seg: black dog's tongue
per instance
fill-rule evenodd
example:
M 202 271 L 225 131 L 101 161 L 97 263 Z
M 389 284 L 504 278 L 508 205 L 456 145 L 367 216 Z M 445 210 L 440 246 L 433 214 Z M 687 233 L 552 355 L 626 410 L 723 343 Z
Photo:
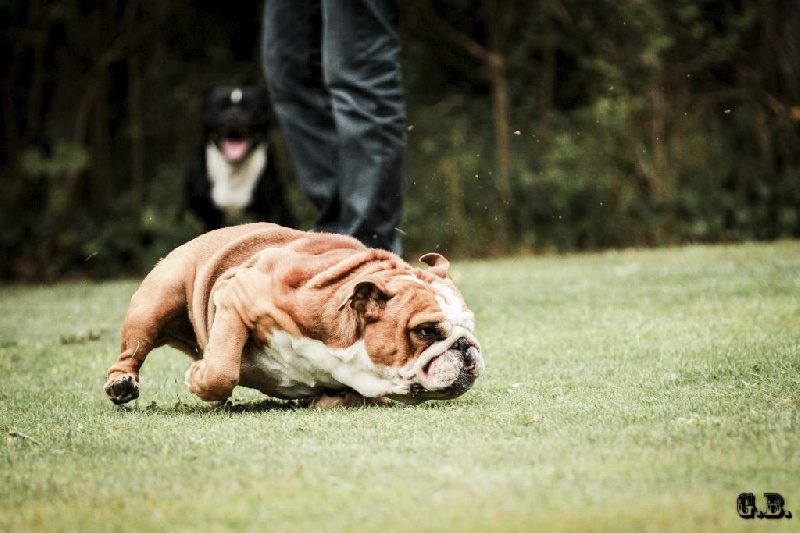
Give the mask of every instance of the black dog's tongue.
M 248 147 L 248 142 L 244 140 L 232 140 L 228 139 L 221 142 L 221 149 L 224 156 L 230 163 L 236 163 L 242 159 L 246 155 Z

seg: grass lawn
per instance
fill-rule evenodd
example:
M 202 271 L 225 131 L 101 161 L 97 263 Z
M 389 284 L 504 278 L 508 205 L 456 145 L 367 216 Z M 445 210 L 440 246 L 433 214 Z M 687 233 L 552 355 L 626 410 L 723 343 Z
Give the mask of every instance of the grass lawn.
M 373 532 L 587 530 L 591 531 L 790 530 L 800 523 L 800 242 L 774 243 L 455 263 L 451 271 L 474 313 L 488 368 L 473 390 L 457 400 L 419 405 L 313 411 L 294 408 L 245 389 L 236 389 L 231 408 L 211 409 L 194 398 L 181 382 L 190 359 L 167 347 L 153 352 L 143 369 L 141 398 L 127 407 L 114 407 L 102 393 L 106 368 L 116 359 L 121 323 L 136 281 L 0 288 L 0 531 L 186 531 Z M 737 495 L 751 491 L 764 509 L 764 492 L 782 493 L 792 520 L 742 520 L 737 513 Z

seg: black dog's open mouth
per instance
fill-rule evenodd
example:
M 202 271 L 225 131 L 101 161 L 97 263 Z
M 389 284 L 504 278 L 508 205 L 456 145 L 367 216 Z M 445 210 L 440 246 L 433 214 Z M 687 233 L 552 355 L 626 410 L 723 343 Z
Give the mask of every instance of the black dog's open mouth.
M 220 150 L 227 161 L 232 164 L 241 161 L 246 155 L 250 146 L 249 141 L 241 139 L 225 139 L 220 142 Z
M 226 160 L 231 164 L 236 164 L 245 159 L 251 148 L 259 139 L 259 134 L 247 127 L 237 127 L 229 128 L 219 128 L 212 132 L 211 138 L 215 143 Z

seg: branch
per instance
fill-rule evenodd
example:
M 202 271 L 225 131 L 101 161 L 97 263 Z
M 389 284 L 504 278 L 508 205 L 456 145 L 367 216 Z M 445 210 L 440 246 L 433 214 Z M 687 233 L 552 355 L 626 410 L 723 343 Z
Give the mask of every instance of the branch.
M 445 21 L 436 11 L 429 0 L 424 0 L 420 3 L 422 6 L 423 14 L 433 26 L 434 30 L 438 32 L 449 40 L 455 45 L 474 58 L 485 63 L 490 63 L 492 54 L 479 43 L 472 39 L 468 36 Z
M 42 446 L 42 443 L 35 439 L 27 435 L 17 431 L 10 430 L 8 432 L 8 436 L 14 438 L 20 438 L 28 441 L 38 446 Z

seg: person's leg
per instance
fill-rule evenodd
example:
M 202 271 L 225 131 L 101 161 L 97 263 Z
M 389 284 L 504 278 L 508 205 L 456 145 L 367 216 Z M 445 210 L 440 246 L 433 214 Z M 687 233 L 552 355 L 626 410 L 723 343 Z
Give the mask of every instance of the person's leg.
M 395 228 L 400 224 L 403 206 L 406 136 L 406 119 L 400 59 L 401 47 L 398 31 L 399 6 L 395 0 L 323 0 L 322 64 L 324 80 L 330 92 L 339 145 L 339 186 L 341 231 L 354 236 L 369 246 L 383 248 L 399 254 L 402 250 L 400 235 Z
M 338 199 L 338 150 L 329 94 L 323 84 L 321 61 L 322 14 L 319 0 L 266 0 L 264 8 L 262 60 L 274 108 L 287 141 L 299 184 L 318 211 L 317 228 L 340 232 L 338 225 L 340 203 Z

